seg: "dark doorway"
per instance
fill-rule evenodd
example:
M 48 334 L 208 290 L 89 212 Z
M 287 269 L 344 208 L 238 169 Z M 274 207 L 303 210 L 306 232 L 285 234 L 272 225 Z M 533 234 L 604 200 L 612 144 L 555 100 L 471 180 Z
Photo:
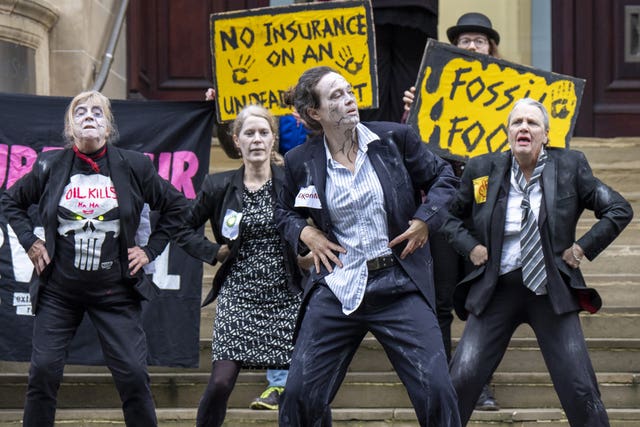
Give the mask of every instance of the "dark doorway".
M 211 56 L 209 34 L 209 14 L 234 10 L 269 6 L 269 0 L 130 0 L 127 24 L 127 59 L 128 69 L 127 74 L 128 98 L 136 98 L 177 100 L 202 100 L 207 87 L 212 85 Z
M 553 46 L 553 71 L 586 79 L 586 86 L 575 131 L 575 136 L 598 137 L 640 136 L 640 0 L 553 0 L 552 20 Z

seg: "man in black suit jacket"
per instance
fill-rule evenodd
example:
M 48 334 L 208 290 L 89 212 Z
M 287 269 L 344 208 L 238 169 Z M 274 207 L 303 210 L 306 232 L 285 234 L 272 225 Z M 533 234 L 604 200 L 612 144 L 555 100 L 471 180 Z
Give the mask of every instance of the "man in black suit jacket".
M 581 258 L 593 259 L 613 241 L 630 221 L 633 215 L 631 207 L 623 197 L 594 177 L 586 159 L 581 152 L 547 147 L 549 127 L 548 113 L 543 105 L 527 97 L 515 103 L 508 120 L 508 135 L 511 151 L 489 154 L 470 159 L 462 176 L 459 190 L 450 209 L 450 215 L 443 228 L 457 251 L 471 260 L 476 267 L 456 288 L 453 301 L 458 316 L 468 321 L 451 363 L 450 370 L 459 399 L 459 407 L 463 424 L 468 421 L 482 387 L 497 367 L 517 326 L 527 322 L 533 329 L 563 407 L 572 426 L 609 426 L 608 417 L 601 399 L 594 371 L 589 358 L 578 315 L 579 310 L 596 311 L 603 305 L 597 292 L 587 287 L 579 268 Z M 576 225 L 585 208 L 593 211 L 599 220 L 579 240 L 575 239 Z M 521 233 L 528 215 L 534 215 L 535 221 L 528 241 L 521 243 Z M 541 263 L 535 268 L 529 266 L 530 255 L 527 249 L 536 240 Z M 541 280 L 528 280 L 535 275 Z
M 448 164 L 430 152 L 414 131 L 406 125 L 384 122 L 360 123 L 353 89 L 344 78 L 329 67 L 315 67 L 305 72 L 299 80 L 295 93 L 295 108 L 312 130 L 321 131 L 320 135 L 287 153 L 285 159 L 285 180 L 275 211 L 276 224 L 287 241 L 302 255 L 311 251 L 315 265 L 305 283 L 298 333 L 286 386 L 280 405 L 280 426 L 331 426 L 329 406 L 346 374 L 350 361 L 367 332 L 371 332 L 380 342 L 408 391 L 421 425 L 459 426 L 455 396 L 447 370 L 447 362 L 436 317 L 431 254 L 427 242 L 429 230 L 439 228 L 446 215 L 446 207 L 454 193 L 457 182 Z M 421 190 L 427 197 L 422 203 Z

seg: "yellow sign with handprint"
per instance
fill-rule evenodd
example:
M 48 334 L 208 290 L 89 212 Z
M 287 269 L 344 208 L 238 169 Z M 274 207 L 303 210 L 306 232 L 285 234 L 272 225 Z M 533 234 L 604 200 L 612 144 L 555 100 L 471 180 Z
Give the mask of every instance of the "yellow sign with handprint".
M 478 155 L 509 149 L 507 137 L 507 117 L 514 103 L 521 98 L 532 98 L 542 103 L 549 113 L 549 146 L 568 147 L 577 116 L 584 87 L 584 80 L 528 67 L 485 55 L 470 52 L 429 39 L 423 58 L 416 89 L 416 96 L 407 122 L 412 125 L 430 147 L 444 157 L 462 161 Z
M 372 15 L 370 1 L 359 0 L 297 4 L 283 7 L 272 7 L 214 14 L 210 18 L 214 86 L 216 93 L 218 122 L 231 121 L 246 104 L 261 103 L 276 115 L 287 114 L 292 110 L 283 101 L 284 93 L 294 85 L 305 70 L 320 65 L 329 66 L 342 74 L 353 86 L 359 108 L 378 107 L 376 63 Z

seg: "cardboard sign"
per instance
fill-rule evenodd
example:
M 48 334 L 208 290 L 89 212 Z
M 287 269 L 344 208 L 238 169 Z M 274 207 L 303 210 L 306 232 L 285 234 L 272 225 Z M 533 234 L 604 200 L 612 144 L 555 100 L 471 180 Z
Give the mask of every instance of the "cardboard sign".
M 210 18 L 211 42 L 214 86 L 216 90 L 217 114 L 219 122 L 231 121 L 246 104 L 260 103 L 276 115 L 288 114 L 292 110 L 282 102 L 284 93 L 297 83 L 298 78 L 307 69 L 322 65 L 330 66 L 345 76 L 353 86 L 359 106 L 363 108 L 376 108 L 378 104 L 376 62 L 372 12 L 369 0 L 310 3 L 212 14 Z
M 547 109 L 550 121 L 549 146 L 568 147 L 579 109 L 585 81 L 581 79 L 549 72 L 468 51 L 430 39 L 425 50 L 416 87 L 416 96 L 407 122 L 414 127 L 429 147 L 443 157 L 456 160 L 464 160 L 482 154 L 509 149 L 507 127 L 508 114 L 517 100 L 527 97 L 540 101 Z

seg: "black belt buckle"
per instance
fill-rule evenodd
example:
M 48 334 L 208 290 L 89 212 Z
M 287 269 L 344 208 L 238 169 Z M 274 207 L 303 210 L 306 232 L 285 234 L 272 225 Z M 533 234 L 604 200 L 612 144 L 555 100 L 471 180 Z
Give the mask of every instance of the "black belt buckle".
M 387 255 L 379 257 L 373 259 L 367 260 L 367 266 L 369 272 L 374 271 L 393 266 L 396 262 L 393 255 Z

